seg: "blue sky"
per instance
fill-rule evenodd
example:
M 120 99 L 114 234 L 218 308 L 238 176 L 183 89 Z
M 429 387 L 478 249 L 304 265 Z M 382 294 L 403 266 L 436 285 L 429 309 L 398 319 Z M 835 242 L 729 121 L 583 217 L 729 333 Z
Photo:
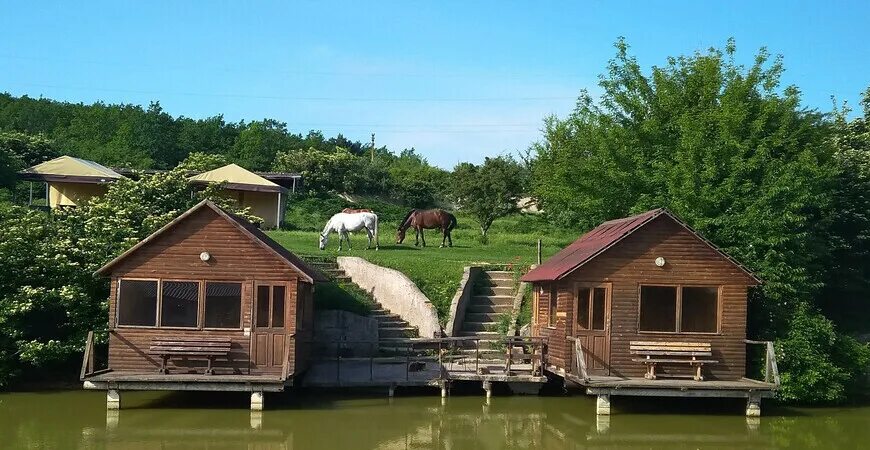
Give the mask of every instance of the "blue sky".
M 571 110 L 580 88 L 597 92 L 597 77 L 614 53 L 613 42 L 624 35 L 643 66 L 663 65 L 666 57 L 723 45 L 729 36 L 736 39 L 739 59 L 749 62 L 760 46 L 785 56 L 785 83 L 800 86 L 807 107 L 831 110 L 831 95 L 854 104 L 870 81 L 870 2 L 798 2 L 794 1 L 548 2 L 412 2 L 191 2 L 23 2 L 0 0 L 0 91 L 86 103 L 97 101 L 144 104 L 157 99 L 170 114 L 201 118 L 223 113 L 228 120 L 277 118 L 296 133 L 318 128 L 328 135 L 339 133 L 365 142 L 374 131 L 378 142 L 395 150 L 414 146 L 435 164 L 449 168 L 461 161 L 480 162 L 483 157 L 523 149 L 539 138 L 542 118 L 549 114 L 564 115 Z

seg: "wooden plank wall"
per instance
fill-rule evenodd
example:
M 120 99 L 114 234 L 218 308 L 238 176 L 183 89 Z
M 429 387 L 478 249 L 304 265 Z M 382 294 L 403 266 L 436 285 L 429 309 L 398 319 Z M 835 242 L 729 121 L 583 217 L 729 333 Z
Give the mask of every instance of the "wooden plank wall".
M 684 228 L 666 216 L 661 216 L 557 283 L 558 295 L 558 309 L 565 317 L 558 317 L 555 329 L 547 327 L 549 284 L 536 284 L 535 289 L 543 287 L 537 307 L 538 322 L 535 327 L 540 336 L 549 336 L 549 362 L 561 368 L 566 368 L 566 357 L 569 351 L 565 337 L 572 332 L 575 282 L 612 282 L 610 337 L 610 375 L 633 377 L 642 377 L 644 373 L 643 365 L 631 361 L 628 342 L 636 340 L 697 342 L 711 342 L 717 364 L 706 366 L 705 370 L 715 379 L 738 379 L 745 376 L 745 339 L 747 316 L 747 286 L 754 283 L 746 274 Z M 638 333 L 639 293 L 641 284 L 670 284 L 722 286 L 720 301 L 720 332 L 715 334 L 666 333 Z M 656 267 L 653 260 L 661 255 L 668 263 L 662 268 Z M 677 366 L 676 371 L 688 372 L 685 368 Z
M 208 208 L 202 208 L 162 236 L 141 248 L 117 266 L 112 275 L 109 306 L 110 345 L 109 352 L 109 367 L 115 370 L 147 371 L 156 370 L 160 361 L 147 354 L 151 339 L 157 336 L 215 336 L 230 337 L 233 343 L 230 362 L 217 360 L 216 367 L 224 368 L 223 373 L 280 373 L 282 368 L 266 369 L 251 368 L 249 362 L 251 338 L 244 336 L 243 328 L 252 326 L 251 307 L 254 296 L 254 281 L 288 283 L 289 310 L 287 319 L 289 334 L 296 331 L 297 318 L 296 301 L 297 285 L 302 284 L 296 272 L 272 254 L 253 242 L 232 224 Z M 230 281 L 242 283 L 242 329 L 213 331 L 209 330 L 115 327 L 118 278 L 154 278 L 192 280 Z M 205 364 L 201 361 L 180 361 L 179 368 L 201 367 Z M 210 252 L 211 258 L 208 262 L 201 261 L 199 254 L 204 251 Z M 295 348 L 291 348 L 291 361 L 295 362 Z

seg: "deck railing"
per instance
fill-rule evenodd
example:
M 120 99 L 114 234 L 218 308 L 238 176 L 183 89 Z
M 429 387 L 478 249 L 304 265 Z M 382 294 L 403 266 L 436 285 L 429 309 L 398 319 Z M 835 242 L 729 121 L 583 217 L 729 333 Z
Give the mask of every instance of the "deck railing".
M 81 370 L 80 371 L 80 381 L 84 381 L 88 377 L 109 371 L 107 367 L 97 367 L 107 365 L 107 361 L 97 360 L 97 346 L 100 342 L 103 335 L 108 339 L 107 330 L 89 331 L 86 338 Z
M 758 341 L 745 339 L 744 342 L 749 345 L 758 345 L 763 346 L 765 354 L 764 374 L 764 382 L 775 385 L 778 389 L 781 381 L 776 359 L 774 344 L 770 341 Z
M 587 370 L 584 350 L 580 340 L 572 336 L 567 336 L 566 339 L 573 348 L 568 352 L 570 360 L 568 366 L 570 374 L 580 377 L 584 381 L 589 381 Z
M 314 361 L 335 362 L 334 384 L 338 386 L 369 383 L 425 381 L 431 382 L 450 379 L 458 374 L 474 374 L 478 375 L 497 374 L 502 375 L 527 374 L 533 376 L 542 376 L 546 357 L 546 338 L 518 337 L 505 337 L 495 341 L 490 341 L 472 337 L 442 337 L 438 338 L 386 338 L 375 341 L 313 341 L 312 345 L 321 347 L 320 356 L 314 356 Z M 389 371 L 386 367 L 400 365 L 401 369 Z

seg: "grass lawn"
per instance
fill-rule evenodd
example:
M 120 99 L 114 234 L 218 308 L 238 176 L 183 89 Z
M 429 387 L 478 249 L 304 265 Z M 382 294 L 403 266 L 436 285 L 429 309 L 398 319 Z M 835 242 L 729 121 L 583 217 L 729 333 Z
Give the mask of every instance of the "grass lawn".
M 515 215 L 497 220 L 490 229 L 487 244 L 481 243 L 477 226 L 473 219 L 458 215 L 458 227 L 452 233 L 454 244 L 453 248 L 438 248 L 441 242 L 439 233 L 434 230 L 426 231 L 428 248 L 415 247 L 413 233 L 409 233 L 403 245 L 395 245 L 395 231 L 398 223 L 387 221 L 380 222 L 380 250 L 365 250 L 366 240 L 364 233 L 357 233 L 350 238 L 354 249 L 338 252 L 338 235 L 332 235 L 325 251 L 318 250 L 318 233 L 311 231 L 273 231 L 267 233 L 286 248 L 303 257 L 307 255 L 334 256 L 359 256 L 379 265 L 400 270 L 412 279 L 434 304 L 442 321 L 446 321 L 451 301 L 458 287 L 465 265 L 509 264 L 515 267 L 526 267 L 534 263 L 536 258 L 536 241 L 540 238 L 543 243 L 543 258 L 547 258 L 577 238 L 582 230 L 565 230 L 552 228 L 541 217 L 529 215 Z

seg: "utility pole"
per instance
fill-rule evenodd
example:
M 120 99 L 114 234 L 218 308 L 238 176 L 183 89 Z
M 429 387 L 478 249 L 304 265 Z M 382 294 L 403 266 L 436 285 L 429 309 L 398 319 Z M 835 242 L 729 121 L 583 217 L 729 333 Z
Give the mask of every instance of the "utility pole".
M 374 163 L 375 149 L 375 133 L 372 133 L 371 136 L 371 161 L 372 165 Z

